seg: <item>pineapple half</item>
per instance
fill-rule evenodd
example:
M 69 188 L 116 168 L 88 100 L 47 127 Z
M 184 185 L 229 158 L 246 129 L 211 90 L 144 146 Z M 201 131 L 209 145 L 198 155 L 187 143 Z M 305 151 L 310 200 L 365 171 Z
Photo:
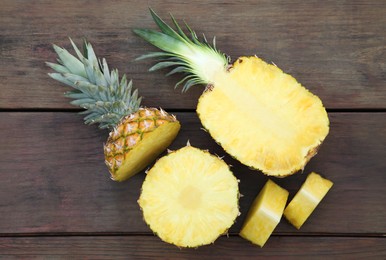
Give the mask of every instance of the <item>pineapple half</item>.
M 164 22 L 154 11 L 150 9 L 153 19 L 162 32 L 146 29 L 134 29 L 135 33 L 163 51 L 143 55 L 137 59 L 152 58 L 157 58 L 162 60 L 148 70 L 152 71 L 172 66 L 176 67 L 166 75 L 182 72 L 186 75 L 176 86 L 184 84 L 183 91 L 187 90 L 192 86 L 198 84 L 207 84 L 206 89 L 200 98 L 197 107 L 197 113 L 203 125 L 217 142 L 231 155 L 244 164 L 272 176 L 286 176 L 304 168 L 306 164 L 316 153 L 318 148 L 329 132 L 329 120 L 325 109 L 320 99 L 306 89 L 291 76 L 285 73 L 274 65 L 269 64 L 254 56 L 250 57 L 241 57 L 230 65 L 226 56 L 215 48 L 215 38 L 212 47 L 206 40 L 200 41 L 192 29 L 186 25 L 191 34 L 191 39 L 185 34 L 172 16 L 172 20 L 176 27 L 176 31 Z
M 140 107 L 141 98 L 136 90 L 132 91 L 132 81 L 127 81 L 126 75 L 119 79 L 118 69 L 110 72 L 105 58 L 101 61 L 97 58 L 91 44 L 84 41 L 84 54 L 82 54 L 72 40 L 70 39 L 78 58 L 70 54 L 67 50 L 54 45 L 53 47 L 58 56 L 58 64 L 47 62 L 46 64 L 57 73 L 48 73 L 50 77 L 75 89 L 64 94 L 68 97 L 74 99 L 71 103 L 87 110 L 81 113 L 89 114 L 84 118 L 86 124 L 98 123 L 101 129 L 107 128 L 111 130 L 107 141 L 104 146 L 105 162 L 111 174 L 112 180 L 123 181 L 141 171 L 169 146 L 179 132 L 180 124 L 173 115 L 170 115 L 161 109 Z
M 239 213 L 238 200 L 239 196 L 238 187 L 238 181 L 230 170 L 228 165 L 219 158 L 205 151 L 193 147 L 189 145 L 160 158 L 156 163 L 147 173 L 138 202 L 143 212 L 144 219 L 154 233 L 158 235 L 162 240 L 180 247 L 196 247 L 212 243 L 222 234 L 226 233 L 234 222 Z

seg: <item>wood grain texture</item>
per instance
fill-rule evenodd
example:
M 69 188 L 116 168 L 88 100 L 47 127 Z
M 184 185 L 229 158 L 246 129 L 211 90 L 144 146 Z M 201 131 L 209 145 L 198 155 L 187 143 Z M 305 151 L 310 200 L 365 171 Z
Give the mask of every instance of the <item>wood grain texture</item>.
M 188 1 L 160 0 L 156 1 L 46 0 L 27 1 L 1 0 L 0 12 L 0 258 L 11 259 L 159 259 L 249 259 L 253 258 L 296 259 L 386 259 L 386 111 L 386 80 L 386 2 L 377 0 L 329 1 L 276 1 L 264 0 L 252 1 L 194 0 Z M 334 182 L 334 186 L 301 229 L 297 230 L 283 218 L 263 250 L 237 236 L 250 205 L 268 178 L 261 173 L 245 167 L 225 153 L 202 128 L 196 114 L 192 112 L 204 87 L 199 85 L 183 95 L 172 87 L 182 76 L 163 77 L 167 70 L 149 73 L 148 69 L 155 61 L 133 61 L 136 57 L 155 49 L 132 33 L 132 28 L 156 28 L 148 10 L 149 5 L 168 21 L 169 11 L 180 21 L 184 18 L 198 34 L 204 33 L 210 39 L 216 35 L 218 48 L 235 59 L 243 55 L 256 55 L 269 62 L 273 62 L 321 98 L 325 106 L 333 111 L 352 111 L 330 113 L 331 131 L 317 156 L 312 159 L 303 172 L 283 179 L 271 178 L 289 191 L 291 200 L 311 170 L 317 172 Z M 106 140 L 108 132 L 83 125 L 81 116 L 62 94 L 69 89 L 45 75 L 51 71 L 44 65 L 45 61 L 56 61 L 51 43 L 70 49 L 69 36 L 79 43 L 84 36 L 93 44 L 97 54 L 107 59 L 111 68 L 118 68 L 121 74 L 127 73 L 144 98 L 143 105 L 159 107 L 175 111 L 182 124 L 181 132 L 170 148 L 179 149 L 189 140 L 193 146 L 205 149 L 224 158 L 240 181 L 240 192 L 244 195 L 240 200 L 241 215 L 230 230 L 230 236 L 221 236 L 214 245 L 193 249 L 179 249 L 156 238 L 144 222 L 137 202 L 145 173 L 140 173 L 125 183 L 112 182 L 104 163 L 102 145 Z
M 81 116 L 74 113 L 62 113 L 46 112 L 42 113 L 2 112 L 0 116 L 0 171 L 2 179 L 0 183 L 0 234 L 70 232 L 102 232 L 151 233 L 143 221 L 136 201 L 139 196 L 141 185 L 145 175 L 142 173 L 123 183 L 117 183 L 110 180 L 103 161 L 102 144 L 107 136 L 107 132 L 100 131 L 95 127 L 83 126 Z M 290 192 L 290 198 L 294 195 L 310 171 L 316 171 L 334 182 L 334 186 L 299 232 L 283 219 L 274 233 L 298 235 L 311 234 L 338 234 L 347 233 L 361 235 L 386 235 L 386 195 L 385 191 L 386 181 L 385 175 L 386 163 L 386 113 L 331 113 L 330 117 L 331 121 L 331 131 L 317 156 L 310 161 L 303 174 L 299 173 L 283 179 L 272 179 Z M 176 113 L 182 124 L 182 130 L 170 149 L 177 149 L 185 145 L 189 138 L 192 145 L 205 149 L 224 157 L 225 161 L 233 166 L 233 172 L 241 180 L 240 191 L 244 196 L 240 201 L 242 214 L 229 232 L 235 233 L 239 231 L 249 206 L 268 178 L 259 172 L 251 170 L 232 159 L 212 140 L 208 133 L 201 130 L 201 125 L 195 113 Z
M 132 34 L 131 29 L 140 27 L 155 28 L 147 9 L 149 5 L 166 19 L 170 11 L 179 20 L 185 19 L 199 34 L 204 33 L 209 38 L 216 35 L 219 48 L 235 59 L 242 55 L 257 55 L 269 62 L 273 62 L 285 71 L 293 75 L 305 86 L 320 97 L 328 108 L 386 108 L 386 89 L 384 85 L 386 78 L 386 15 L 386 2 L 377 0 L 335 1 L 222 1 L 218 0 L 204 1 L 125 1 L 121 0 L 107 1 L 50 1 L 46 0 L 26 1 L 2 0 L 0 11 L 0 109 L 73 108 L 61 94 L 67 89 L 47 77 L 48 68 L 44 66 L 44 61 L 55 61 L 55 56 L 51 47 L 52 42 L 70 49 L 68 35 L 78 42 L 85 36 L 94 44 L 97 53 L 102 57 L 106 57 L 112 67 L 116 67 L 122 72 L 126 72 L 145 98 L 144 104 L 148 106 L 161 106 L 165 108 L 194 108 L 203 87 L 197 87 L 183 95 L 173 87 L 179 77 L 163 78 L 166 71 L 151 73 L 145 73 L 154 61 L 133 62 L 134 58 L 154 48 Z
M 60 259 L 64 258 L 79 259 L 219 259 L 223 260 L 230 259 L 265 259 L 269 257 L 277 259 L 384 259 L 386 255 L 386 244 L 385 238 L 324 237 L 283 237 L 273 236 L 262 249 L 238 237 L 221 237 L 213 245 L 201 247 L 196 249 L 180 249 L 174 246 L 164 243 L 154 236 L 121 236 L 99 237 L 88 236 L 86 237 L 52 237 L 0 238 L 0 255 L 8 259 L 17 258 Z

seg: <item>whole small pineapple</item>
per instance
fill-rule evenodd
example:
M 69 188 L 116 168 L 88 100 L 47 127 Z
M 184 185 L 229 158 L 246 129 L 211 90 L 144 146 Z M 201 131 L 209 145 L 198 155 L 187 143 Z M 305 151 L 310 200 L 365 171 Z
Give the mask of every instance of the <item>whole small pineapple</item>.
M 268 175 L 277 176 L 286 176 L 304 168 L 306 164 L 317 152 L 318 148 L 329 132 L 329 120 L 325 109 L 320 99 L 302 86 L 291 76 L 285 73 L 274 65 L 268 64 L 255 56 L 249 57 L 241 57 L 232 64 L 229 64 L 229 58 L 215 48 L 215 39 L 212 47 L 204 36 L 204 41 L 200 41 L 194 31 L 187 25 L 191 38 L 186 35 L 172 16 L 176 30 L 165 23 L 154 11 L 150 9 L 153 19 L 162 32 L 146 29 L 134 29 L 135 33 L 163 51 L 143 55 L 139 59 L 156 57 L 162 61 L 151 67 L 150 71 L 170 67 L 175 67 L 168 75 L 180 72 L 186 75 L 176 86 L 184 84 L 183 91 L 187 90 L 192 86 L 198 84 L 204 84 L 208 86 L 200 98 L 197 107 L 197 113 L 203 125 L 217 142 L 231 155 L 247 166 L 258 169 Z
M 141 97 L 138 97 L 138 91 L 132 89 L 132 81 L 127 81 L 126 75 L 119 79 L 118 69 L 110 71 L 105 59 L 99 60 L 96 56 L 92 46 L 89 42 L 84 41 L 84 51 L 83 55 L 71 39 L 70 40 L 78 58 L 69 53 L 66 49 L 53 45 L 54 49 L 58 56 L 58 64 L 47 62 L 46 64 L 57 72 L 47 74 L 52 78 L 73 88 L 73 90 L 64 94 L 68 97 L 74 99 L 71 104 L 87 109 L 80 113 L 87 114 L 84 119 L 86 124 L 98 123 L 101 129 L 107 128 L 111 130 L 108 139 L 104 146 L 105 162 L 111 174 L 112 180 L 123 181 L 141 171 L 169 146 L 179 132 L 180 125 L 175 116 L 170 115 L 161 109 L 140 107 Z
M 238 200 L 239 198 L 238 181 L 224 161 L 206 151 L 193 147 L 188 145 L 159 159 L 147 173 L 138 202 L 143 212 L 144 219 L 154 233 L 158 235 L 163 241 L 182 247 L 196 247 L 212 243 L 230 228 L 239 214 Z

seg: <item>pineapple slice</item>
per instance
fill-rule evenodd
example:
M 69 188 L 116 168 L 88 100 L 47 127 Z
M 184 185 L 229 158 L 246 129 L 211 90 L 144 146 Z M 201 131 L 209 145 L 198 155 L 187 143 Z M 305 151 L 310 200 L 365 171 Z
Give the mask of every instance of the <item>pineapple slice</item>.
M 175 66 L 169 74 L 180 72 L 187 74 L 176 86 L 183 84 L 183 91 L 188 90 L 192 85 L 203 84 L 207 85 L 206 90 L 199 100 L 197 107 L 197 112 L 204 127 L 211 135 L 224 149 L 228 153 L 244 164 L 252 168 L 258 169 L 270 176 L 286 176 L 304 168 L 307 162 L 313 157 L 329 132 L 329 122 L 327 113 L 320 99 L 306 89 L 291 76 L 285 73 L 277 67 L 269 64 L 256 57 L 242 57 L 236 60 L 233 65 L 229 63 L 230 59 L 216 49 L 215 40 L 211 46 L 206 39 L 200 41 L 194 31 L 187 25 L 192 37 L 187 36 L 172 16 L 176 30 L 164 22 L 155 12 L 151 10 L 151 15 L 161 31 L 142 29 L 134 29 L 135 33 L 163 51 L 142 55 L 139 59 L 155 57 L 162 60 L 149 69 L 150 71 Z
M 238 202 L 238 181 L 234 176 L 225 162 L 213 155 L 188 145 L 180 150 L 173 152 L 162 158 L 149 170 L 142 187 L 142 191 L 138 202 L 143 212 L 144 219 L 154 233 L 158 235 L 163 241 L 182 247 L 196 247 L 212 243 L 222 234 L 226 232 L 234 222 L 239 213 Z
M 334 183 L 320 176 L 319 174 L 312 172 L 307 178 L 300 189 L 288 205 L 284 211 L 284 215 L 292 225 L 294 225 L 298 230 L 301 227 L 327 193 Z
M 262 247 L 263 247 L 266 242 L 280 221 L 288 196 L 288 191 L 282 188 L 269 179 L 254 201 L 249 211 L 246 219 L 240 232 L 240 236 Z

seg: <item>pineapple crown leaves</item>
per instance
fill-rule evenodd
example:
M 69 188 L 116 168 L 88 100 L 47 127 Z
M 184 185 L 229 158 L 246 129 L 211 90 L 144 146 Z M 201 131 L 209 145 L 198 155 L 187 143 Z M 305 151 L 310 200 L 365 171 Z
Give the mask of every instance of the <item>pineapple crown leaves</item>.
M 84 53 L 83 55 L 74 42 L 70 39 L 72 45 L 76 53 L 77 57 L 69 53 L 66 49 L 53 45 L 53 47 L 58 56 L 57 63 L 46 62 L 47 66 L 53 69 L 57 73 L 48 73 L 50 77 L 73 88 L 73 90 L 65 93 L 65 96 L 74 99 L 71 104 L 87 109 L 80 113 L 88 115 L 84 117 L 85 124 L 90 124 L 99 123 L 99 128 L 114 128 L 123 117 L 129 114 L 136 112 L 140 107 L 141 97 L 138 97 L 138 92 L 136 88 L 133 92 L 132 81 L 128 81 L 125 74 L 119 81 L 119 74 L 117 69 L 110 71 L 107 63 L 105 59 L 99 60 L 96 56 L 91 44 L 85 40 L 83 45 Z
M 148 42 L 162 50 L 161 52 L 151 52 L 136 58 L 139 60 L 150 58 L 158 58 L 159 62 L 150 68 L 149 71 L 153 71 L 170 67 L 174 67 L 166 76 L 181 72 L 186 76 L 174 86 L 176 88 L 183 83 L 182 93 L 186 91 L 192 86 L 198 84 L 210 84 L 212 79 L 206 72 L 208 65 L 214 64 L 223 68 L 227 66 L 229 59 L 226 55 L 217 50 L 216 45 L 216 39 L 214 36 L 212 45 L 209 43 L 204 34 L 201 42 L 196 34 L 185 21 L 184 23 L 191 36 L 190 38 L 185 34 L 171 13 L 170 16 L 176 28 L 176 31 L 165 22 L 150 8 L 150 12 L 153 19 L 161 31 L 161 32 L 149 29 L 134 29 L 133 32 Z

